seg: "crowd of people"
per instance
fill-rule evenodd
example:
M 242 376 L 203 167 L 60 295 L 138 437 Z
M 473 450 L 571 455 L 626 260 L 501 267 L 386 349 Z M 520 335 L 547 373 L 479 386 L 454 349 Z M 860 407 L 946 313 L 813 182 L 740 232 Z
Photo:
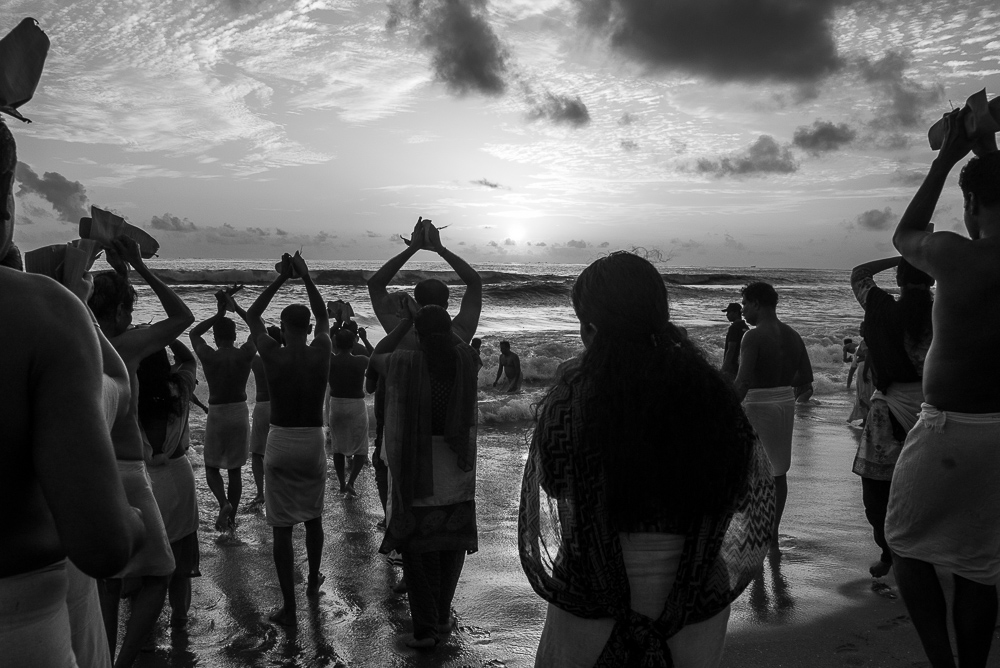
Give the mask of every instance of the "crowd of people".
M 245 311 L 237 301 L 238 286 L 219 292 L 217 313 L 199 324 L 184 300 L 147 267 L 138 243 L 123 234 L 103 248 L 114 270 L 58 280 L 22 272 L 12 242 L 16 145 L 7 124 L 0 122 L 0 184 L 3 188 L 0 283 L 0 418 L 8 433 L 0 445 L 0 502 L 9 512 L 0 540 L 0 657 L 15 666 L 131 666 L 167 601 L 173 624 L 185 624 L 199 567 L 197 485 L 189 459 L 188 415 L 199 360 L 209 389 L 204 450 L 206 482 L 218 504 L 217 530 L 234 530 L 242 498 L 242 467 L 250 460 L 257 493 L 250 505 L 264 505 L 282 601 L 269 620 L 284 627 L 298 624 L 292 527 L 304 523 L 308 573 L 305 596 L 320 595 L 329 450 L 340 492 L 350 497 L 368 455 L 367 393 L 375 395 L 375 472 L 385 520 L 380 552 L 400 560 L 408 599 L 414 648 L 431 651 L 457 626 L 452 604 L 466 556 L 478 550 L 476 503 L 478 374 L 483 364 L 475 336 L 483 304 L 479 273 L 445 247 L 433 222 L 419 218 L 406 248 L 368 279 L 371 306 L 386 335 L 372 348 L 347 304 L 326 305 L 301 254 L 281 256 L 274 279 Z M 615 252 L 593 262 L 578 276 L 571 295 L 585 352 L 563 364 L 540 405 L 523 475 L 518 518 L 519 557 L 530 585 L 549 604 L 535 661 L 539 666 L 719 665 L 731 605 L 758 572 L 768 550 L 776 550 L 787 489 L 795 406 L 812 396 L 812 370 L 803 339 L 777 316 L 778 292 L 766 282 L 751 282 L 725 311 L 732 321 L 721 370 L 671 320 L 667 288 L 655 266 L 633 253 Z M 1000 405 L 992 334 L 1000 327 L 1000 305 L 990 305 L 1000 276 L 1000 152 L 959 132 L 962 109 L 947 115 L 944 145 L 892 237 L 900 257 L 856 266 L 850 281 L 865 315 L 866 364 L 874 388 L 852 471 L 861 476 L 865 511 L 881 554 L 870 570 L 878 578 L 892 569 L 932 666 L 955 666 L 937 567 L 953 575 L 958 666 L 985 666 L 997 614 L 996 582 L 1000 577 L 1000 492 L 996 491 Z M 411 295 L 387 290 L 392 277 L 420 250 L 436 253 L 466 285 L 458 312 L 449 314 L 449 287 L 436 279 L 420 281 Z M 977 154 L 961 172 L 968 237 L 928 229 L 948 172 L 973 149 Z M 133 326 L 133 271 L 152 289 L 166 317 L 147 326 Z M 264 316 L 276 294 L 289 280 L 302 280 L 309 302 L 284 307 L 277 328 L 265 326 Z M 519 358 L 504 341 L 495 383 L 514 393 L 523 384 Z M 895 267 L 899 300 L 877 285 L 874 276 Z M 247 324 L 251 337 L 239 347 L 231 311 Z M 245 387 L 252 372 L 258 388 L 252 422 Z M 119 645 L 119 601 L 132 601 Z

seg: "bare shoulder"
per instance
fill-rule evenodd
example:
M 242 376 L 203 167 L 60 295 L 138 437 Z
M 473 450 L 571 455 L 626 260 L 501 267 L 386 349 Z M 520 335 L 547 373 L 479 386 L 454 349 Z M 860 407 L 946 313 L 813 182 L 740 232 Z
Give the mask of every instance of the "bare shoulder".
M 59 283 L 45 276 L 20 272 L 0 267 L 0 312 L 10 314 L 10 317 L 3 317 L 4 328 L 12 332 L 31 328 L 32 336 L 24 339 L 21 344 L 35 348 L 47 345 L 51 339 L 72 339 L 67 334 L 75 327 L 85 323 L 88 328 L 93 326 L 84 306 L 77 297 Z

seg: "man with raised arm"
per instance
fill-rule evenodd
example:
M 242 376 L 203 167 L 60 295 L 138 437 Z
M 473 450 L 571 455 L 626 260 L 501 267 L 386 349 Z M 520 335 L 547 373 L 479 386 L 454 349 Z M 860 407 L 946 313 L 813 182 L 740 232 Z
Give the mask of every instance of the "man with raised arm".
M 272 613 L 269 618 L 280 625 L 296 625 L 296 605 L 293 574 L 294 566 L 292 531 L 295 524 L 304 522 L 308 567 L 307 596 L 317 596 L 324 577 L 319 572 L 324 536 L 322 522 L 327 467 L 323 426 L 324 399 L 332 351 L 327 310 L 304 261 L 297 252 L 294 257 L 283 255 L 278 276 L 261 294 L 247 312 L 247 321 L 263 363 L 271 401 L 270 425 L 264 458 L 265 478 L 264 491 L 267 522 L 273 529 L 273 556 L 284 605 Z M 284 338 L 284 347 L 268 335 L 261 317 L 277 290 L 294 274 L 303 279 L 316 322 L 313 341 L 307 342 L 311 329 L 309 309 L 300 303 L 288 306 L 281 312 L 281 331 Z
M 954 585 L 953 618 L 960 667 L 985 666 L 997 618 L 997 583 L 1000 578 L 1000 390 L 1000 348 L 997 344 L 1000 315 L 1000 158 L 993 136 L 974 142 L 966 138 L 963 108 L 945 115 L 945 140 L 925 179 L 897 225 L 892 243 L 908 262 L 936 279 L 937 287 L 932 312 L 933 339 L 923 366 L 924 403 L 917 423 L 908 434 L 892 477 L 885 534 L 893 555 L 897 582 L 929 660 L 934 667 L 955 667 L 947 626 L 947 604 L 935 570 L 952 574 Z M 971 239 L 949 231 L 933 232 L 927 229 L 950 170 L 972 150 L 977 153 L 962 170 L 959 183 L 963 193 L 965 224 Z
M 813 375 L 807 351 L 800 335 L 793 329 L 779 320 L 776 314 L 778 296 L 772 285 L 756 280 L 741 289 L 743 317 L 755 327 L 744 334 L 740 346 L 740 360 L 734 387 L 743 403 L 745 412 L 767 452 L 773 471 L 776 495 L 776 508 L 771 547 L 777 547 L 779 526 L 787 496 L 787 472 L 790 467 L 792 436 L 796 401 L 803 402 L 811 398 Z
M 123 568 L 142 543 L 144 531 L 141 517 L 129 505 L 116 468 L 114 451 L 102 399 L 102 349 L 90 315 L 81 300 L 53 280 L 0 266 L 0 397 L 0 423 L 5 431 L 0 441 L 0 502 L 6 513 L 0 528 L 0 663 L 12 666 L 72 665 L 71 622 L 67 614 L 68 560 L 87 575 L 99 578 L 110 577 Z M 14 222 L 13 175 L 17 160 L 14 140 L 5 124 L 0 120 L 0 259 L 9 253 Z
M 258 353 L 253 358 L 252 371 L 255 382 L 255 403 L 253 411 L 249 446 L 252 472 L 256 489 L 256 495 L 250 504 L 251 509 L 255 511 L 264 503 L 264 458 L 267 438 L 270 428 L 270 396 L 262 359 Z M 283 341 L 280 328 L 275 326 L 265 328 L 269 336 L 280 344 Z
M 141 579 L 141 586 L 132 596 L 131 612 L 116 666 L 131 666 L 160 613 L 175 565 L 162 519 L 153 495 L 145 461 L 153 453 L 145 451 L 138 421 L 138 381 L 136 373 L 140 362 L 154 352 L 167 346 L 176 339 L 192 324 L 194 317 L 184 301 L 145 265 L 136 242 L 121 235 L 107 251 L 111 263 L 127 272 L 126 262 L 142 277 L 157 297 L 168 318 L 146 327 L 131 328 L 132 314 L 136 293 L 126 274 L 110 271 L 94 275 L 94 291 L 88 303 L 101 329 L 125 364 L 129 377 L 131 396 L 125 415 L 116 421 L 111 431 L 118 467 L 130 504 L 141 509 L 146 529 L 146 544 L 113 579 L 106 580 L 102 604 L 109 644 L 113 652 L 117 638 L 118 607 L 124 578 Z
M 388 298 L 387 285 L 404 265 L 411 258 L 421 249 L 435 252 L 455 271 L 466 286 L 459 313 L 452 319 L 452 330 L 464 343 L 469 343 L 477 329 L 482 307 L 482 282 L 478 273 L 462 259 L 443 246 L 439 231 L 427 220 L 419 218 L 406 249 L 391 259 L 368 280 L 369 293 L 375 314 L 386 333 L 393 331 L 399 320 L 395 314 L 399 304 Z M 425 279 L 416 284 L 413 297 L 419 306 L 436 305 L 448 309 L 449 291 L 447 285 L 438 279 Z M 400 349 L 416 349 L 416 341 L 412 334 L 400 345 Z
M 215 526 L 217 531 L 234 530 L 236 513 L 242 496 L 242 466 L 246 464 L 249 452 L 250 427 L 246 388 L 256 350 L 252 335 L 241 347 L 236 347 L 236 326 L 234 321 L 226 316 L 228 304 L 245 322 L 246 314 L 232 296 L 240 286 L 217 294 L 218 310 L 216 314 L 195 326 L 189 334 L 193 349 L 201 361 L 209 388 L 208 414 L 205 431 L 204 446 L 205 475 L 209 487 L 219 504 L 219 512 Z M 218 349 L 213 349 L 202 337 L 211 327 Z M 228 494 L 221 472 L 224 468 L 228 473 Z

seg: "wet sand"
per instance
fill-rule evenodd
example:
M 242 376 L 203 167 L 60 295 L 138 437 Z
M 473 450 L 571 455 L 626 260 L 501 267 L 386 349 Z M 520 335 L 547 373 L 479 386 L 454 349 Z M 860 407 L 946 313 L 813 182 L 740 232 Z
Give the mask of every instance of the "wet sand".
M 201 503 L 202 577 L 195 579 L 191 621 L 185 629 L 170 629 L 163 613 L 150 651 L 143 653 L 135 666 L 414 666 L 531 666 L 546 607 L 527 585 L 517 557 L 517 512 L 527 424 L 516 426 L 480 429 L 478 491 L 480 551 L 468 557 L 454 603 L 460 628 L 432 654 L 408 649 L 402 642 L 410 629 L 406 596 L 390 591 L 400 573 L 376 553 L 382 535 L 375 526 L 381 516 L 371 468 L 366 468 L 358 480 L 359 498 L 349 499 L 328 491 L 326 499 L 323 595 L 313 602 L 305 598 L 305 553 L 302 527 L 295 530 L 298 627 L 292 630 L 266 623 L 266 615 L 281 603 L 271 557 L 270 531 L 261 514 L 241 514 L 235 541 L 212 530 L 217 508 L 207 489 L 199 455 L 192 452 Z M 860 480 L 850 472 L 858 433 L 843 422 L 845 402 L 825 397 L 821 406 L 801 407 L 796 423 L 788 503 L 782 529 L 781 554 L 766 561 L 763 575 L 734 603 L 723 666 L 928 666 L 891 574 L 877 592 L 866 568 L 878 556 L 862 509 Z M 254 496 L 249 466 L 244 470 L 244 500 Z M 1000 643 L 995 642 L 991 666 L 1000 666 Z M 193 442 L 201 442 L 197 427 Z

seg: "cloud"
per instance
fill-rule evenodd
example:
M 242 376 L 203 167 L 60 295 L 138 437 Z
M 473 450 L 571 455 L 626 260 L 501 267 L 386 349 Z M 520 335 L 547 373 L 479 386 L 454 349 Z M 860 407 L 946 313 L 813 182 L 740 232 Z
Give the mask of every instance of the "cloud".
M 857 216 L 856 223 L 859 227 L 870 230 L 885 230 L 896 221 L 897 217 L 888 206 L 882 210 L 875 209 L 869 210 Z
M 516 242 L 512 239 L 510 238 L 506 238 L 504 242 L 504 245 L 509 246 L 515 246 Z
M 604 242 L 603 242 L 598 246 L 601 248 L 606 248 L 610 246 L 610 243 L 606 241 Z
M 534 120 L 542 118 L 546 118 L 556 123 L 562 123 L 577 127 L 581 127 L 586 125 L 591 121 L 588 109 L 579 96 L 573 97 L 558 95 L 546 91 L 542 100 L 532 100 L 529 95 L 530 109 L 528 115 L 530 119 Z
M 746 251 L 747 249 L 746 245 L 738 241 L 728 233 L 724 235 L 724 247 L 739 251 Z
M 905 171 L 902 169 L 897 169 L 891 176 L 892 181 L 898 183 L 909 186 L 918 186 L 923 183 L 926 175 L 926 171 L 916 170 Z
M 730 175 L 748 175 L 770 173 L 791 173 L 797 171 L 798 165 L 791 153 L 789 145 L 780 146 L 775 139 L 768 135 L 761 135 L 758 140 L 749 146 L 744 152 L 731 156 L 721 158 L 717 161 L 706 159 L 700 159 L 697 163 L 697 171 L 704 173 L 712 173 L 719 177 Z
M 578 248 L 582 249 L 587 247 L 586 241 L 582 240 L 571 240 L 566 243 L 566 246 L 573 248 Z
M 582 22 L 593 30 L 609 35 L 612 47 L 629 57 L 654 69 L 679 70 L 723 81 L 759 81 L 764 79 L 794 82 L 816 81 L 839 69 L 843 63 L 838 55 L 833 30 L 834 11 L 843 0 L 718 0 L 696 1 L 610 0 L 576 0 Z
M 816 119 L 811 127 L 807 126 L 800 126 L 795 130 L 792 143 L 796 146 L 817 155 L 823 152 L 834 151 L 850 143 L 855 139 L 857 132 L 845 123 L 835 124 L 831 122 Z
M 275 234 L 278 236 L 283 237 L 288 236 L 288 232 L 285 231 L 280 228 L 275 228 Z
M 477 92 L 493 96 L 502 95 L 506 90 L 507 52 L 488 20 L 486 0 L 433 0 L 429 3 L 423 3 L 419 0 L 411 0 L 407 3 L 399 1 L 390 5 L 390 14 L 386 28 L 392 31 L 406 19 L 415 20 L 424 33 L 421 44 L 432 52 L 432 66 L 436 79 L 444 83 L 451 92 L 460 95 Z
M 166 212 L 163 216 L 152 216 L 149 226 L 154 229 L 166 231 L 181 232 L 192 232 L 198 230 L 194 223 L 187 219 L 181 219 Z
M 492 182 L 486 179 L 487 178 L 483 178 L 478 180 L 470 181 L 471 184 L 484 186 L 491 189 L 510 189 L 496 182 Z
M 539 242 L 535 244 L 536 246 L 545 247 L 547 244 L 544 242 Z
M 626 112 L 618 119 L 617 124 L 620 126 L 627 126 L 631 124 L 636 121 L 637 117 L 633 114 Z
M 939 84 L 924 85 L 905 76 L 905 71 L 909 65 L 908 56 L 901 51 L 890 50 L 881 58 L 874 61 L 867 58 L 858 59 L 858 67 L 863 81 L 874 86 L 882 93 L 884 100 L 876 112 L 876 117 L 872 122 L 872 126 L 879 129 L 890 129 L 921 127 L 924 123 L 924 113 L 927 109 L 939 106 L 944 98 L 944 87 Z
M 632 140 L 626 139 L 620 141 L 620 146 L 623 150 L 628 151 L 633 151 L 639 149 L 639 144 Z
M 15 169 L 15 176 L 20 185 L 17 195 L 22 196 L 29 194 L 36 194 L 49 202 L 57 213 L 60 220 L 70 223 L 77 223 L 79 218 L 88 216 L 86 188 L 79 182 L 70 180 L 56 172 L 46 172 L 40 177 L 26 163 L 18 162 Z
M 499 246 L 499 244 L 494 240 L 495 241 L 490 241 L 487 245 L 491 247 L 498 248 Z
M 367 230 L 365 234 L 366 237 L 371 238 L 380 238 L 383 236 L 382 235 L 370 230 Z
M 257 227 L 247 227 L 247 231 L 260 236 L 270 236 L 269 232 L 261 228 Z

